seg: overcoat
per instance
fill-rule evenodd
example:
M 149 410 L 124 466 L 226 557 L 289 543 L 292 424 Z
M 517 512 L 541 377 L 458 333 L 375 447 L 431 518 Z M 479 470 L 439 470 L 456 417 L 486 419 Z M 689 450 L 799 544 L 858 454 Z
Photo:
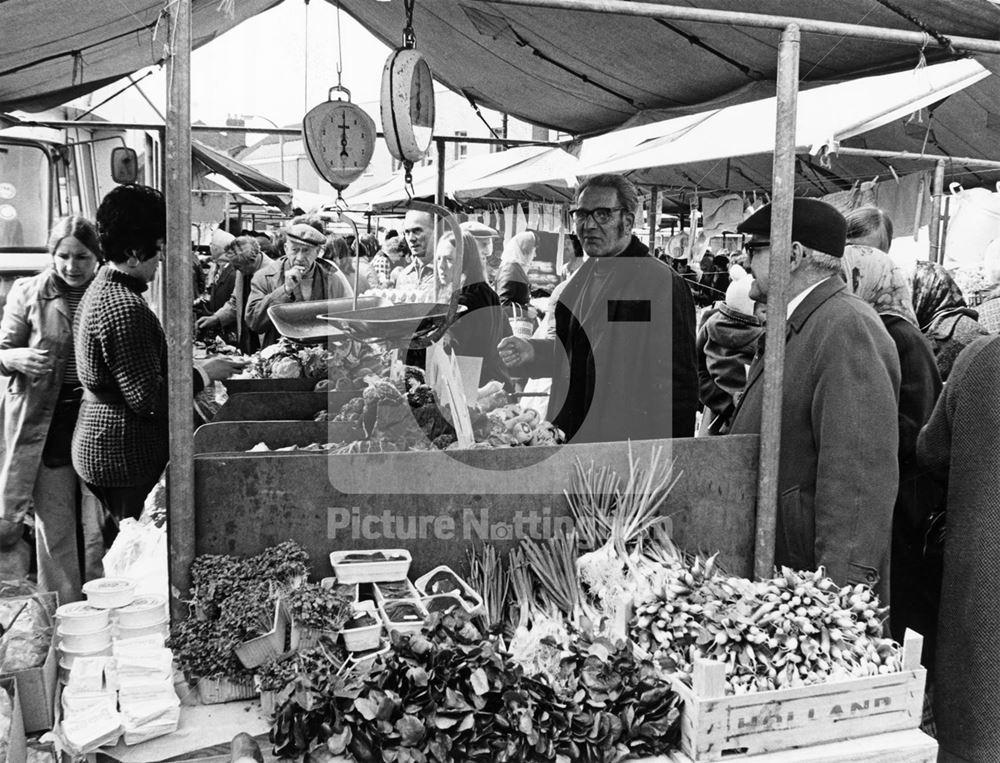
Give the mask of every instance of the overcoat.
M 917 454 L 924 467 L 948 467 L 947 523 L 935 669 L 934 712 L 938 740 L 942 748 L 942 760 L 984 763 L 1000 760 L 1000 654 L 997 647 L 997 634 L 1000 629 L 1000 611 L 995 602 L 995 591 L 1000 572 L 1000 451 L 995 440 L 1000 429 L 1000 337 L 986 337 L 974 341 L 958 356 L 947 384 L 917 442 Z
M 52 373 L 42 377 L 29 377 L 5 365 L 0 351 L 0 374 L 10 378 L 0 402 L 4 436 L 0 447 L 2 454 L 0 469 L 0 516 L 11 521 L 20 521 L 33 504 L 32 496 L 55 406 L 59 396 L 73 339 L 69 308 L 53 281 L 54 271 L 50 268 L 34 276 L 18 279 L 10 288 L 0 328 L 0 350 L 24 347 L 48 350 L 54 362 Z
M 831 578 L 840 585 L 862 583 L 874 588 L 884 603 L 889 601 L 889 567 L 893 509 L 898 487 L 898 399 L 900 384 L 900 366 L 895 346 L 873 308 L 849 292 L 840 278 L 832 277 L 820 282 L 799 304 L 787 322 L 781 430 L 775 563 L 798 569 L 815 569 L 822 564 Z M 745 392 L 739 399 L 731 430 L 733 434 L 760 433 L 763 396 L 763 355 L 752 363 Z

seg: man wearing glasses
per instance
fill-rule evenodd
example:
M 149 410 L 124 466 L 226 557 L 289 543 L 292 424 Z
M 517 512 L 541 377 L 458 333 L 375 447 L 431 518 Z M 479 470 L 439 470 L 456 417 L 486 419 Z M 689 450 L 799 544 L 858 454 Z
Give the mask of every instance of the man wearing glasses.
M 572 443 L 692 436 L 698 397 L 695 351 L 695 307 L 688 286 L 670 267 L 654 258 L 632 232 L 639 201 L 635 187 L 625 176 L 608 174 L 591 177 L 580 186 L 571 215 L 577 236 L 588 258 L 567 284 L 555 306 L 555 339 L 505 338 L 498 346 L 502 361 L 521 375 L 553 378 L 547 418 L 564 431 Z
M 874 309 L 847 291 L 841 273 L 847 223 L 835 208 L 817 199 L 794 199 L 782 406 L 775 564 L 812 571 L 821 565 L 838 584 L 864 584 L 875 589 L 884 605 L 888 603 L 890 538 L 898 480 L 898 437 L 897 404 L 900 382 L 900 366 L 895 346 Z M 755 280 L 750 297 L 765 303 L 770 293 L 769 278 L 771 207 L 767 205 L 742 222 L 737 231 L 754 236 L 747 247 Z M 731 429 L 732 434 L 760 433 L 764 382 L 760 355 L 750 367 L 746 389 L 739 400 Z

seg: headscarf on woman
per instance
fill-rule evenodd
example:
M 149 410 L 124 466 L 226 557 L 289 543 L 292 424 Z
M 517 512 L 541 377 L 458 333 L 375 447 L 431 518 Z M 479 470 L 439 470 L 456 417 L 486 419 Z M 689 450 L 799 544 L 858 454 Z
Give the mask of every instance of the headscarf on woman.
M 501 263 L 515 262 L 525 268 L 529 266 L 535 255 L 537 243 L 534 232 L 526 231 L 517 234 L 505 242 L 501 258 Z
M 847 285 L 851 292 L 870 305 L 881 315 L 886 314 L 898 316 L 919 328 L 916 315 L 913 308 L 911 291 L 906 275 L 885 252 L 870 246 L 850 244 L 846 247 L 842 260 Z
M 968 307 L 961 290 L 948 271 L 942 265 L 925 261 L 918 261 L 912 279 L 912 301 L 919 327 L 926 332 L 935 321 L 952 314 L 963 313 L 975 319 L 979 316 L 975 311 Z

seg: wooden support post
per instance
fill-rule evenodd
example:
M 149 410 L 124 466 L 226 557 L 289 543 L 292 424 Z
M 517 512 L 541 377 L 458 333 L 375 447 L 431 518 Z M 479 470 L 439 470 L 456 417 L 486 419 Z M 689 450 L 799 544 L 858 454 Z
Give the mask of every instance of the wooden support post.
M 173 30 L 168 61 L 169 85 L 166 131 L 166 185 L 167 225 L 165 267 L 166 285 L 166 301 L 163 312 L 168 349 L 169 432 L 168 517 L 171 611 L 173 618 L 184 617 L 186 606 L 182 602 L 187 596 L 190 585 L 190 567 L 194 557 L 195 540 L 193 445 L 192 309 L 193 289 L 191 270 L 191 231 L 190 218 L 191 160 L 190 109 L 191 0 L 177 0 L 168 12 L 174 14 L 165 28 Z
M 931 261 L 939 263 L 943 261 L 941 220 L 942 216 L 942 205 L 944 188 L 945 160 L 939 160 L 936 164 L 932 188 L 932 202 L 929 226 L 929 253 Z
M 660 207 L 658 186 L 652 186 L 650 191 L 649 214 L 649 227 L 648 246 L 650 254 L 654 254 L 655 250 L 656 237 Z
M 778 53 L 776 138 L 773 163 L 771 239 L 772 244 L 769 263 L 763 403 L 761 429 L 755 544 L 755 574 L 759 577 L 770 577 L 773 568 L 776 525 L 782 408 L 782 391 L 784 371 L 786 310 L 788 294 L 795 170 L 795 143 L 799 66 L 800 31 L 793 23 L 782 34 Z

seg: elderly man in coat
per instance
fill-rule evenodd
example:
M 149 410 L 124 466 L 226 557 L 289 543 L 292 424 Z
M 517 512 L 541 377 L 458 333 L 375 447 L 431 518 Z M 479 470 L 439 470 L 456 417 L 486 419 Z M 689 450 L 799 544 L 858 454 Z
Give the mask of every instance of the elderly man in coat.
M 510 336 L 498 344 L 502 362 L 528 376 L 553 378 L 547 417 L 575 443 L 693 436 L 699 394 L 695 352 L 695 309 L 692 297 L 682 278 L 670 267 L 655 259 L 632 232 L 638 207 L 638 195 L 634 186 L 625 176 L 608 174 L 591 177 L 580 186 L 572 213 L 577 233 L 588 259 L 567 284 L 555 305 L 555 338 L 524 339 Z
M 245 310 L 246 327 L 252 332 L 263 334 L 262 348 L 275 343 L 279 336 L 266 311 L 271 305 L 295 302 L 328 300 L 353 296 L 353 289 L 342 272 L 333 262 L 319 257 L 326 240 L 325 236 L 309 224 L 296 222 L 287 228 L 284 256 L 264 267 L 253 275 Z
M 846 238 L 846 220 L 831 206 L 815 199 L 794 199 L 781 431 L 775 563 L 798 569 L 824 568 L 838 584 L 864 584 L 875 589 L 883 602 L 888 604 L 890 547 L 893 509 L 898 486 L 898 438 L 897 405 L 900 383 L 900 365 L 893 342 L 873 308 L 846 290 L 841 264 Z M 766 302 L 769 291 L 769 272 L 771 208 L 769 204 L 743 221 L 737 230 L 754 235 L 747 247 L 755 280 L 751 298 Z M 762 357 L 757 357 L 750 369 L 746 388 L 739 401 L 731 429 L 733 434 L 761 432 L 763 390 Z

